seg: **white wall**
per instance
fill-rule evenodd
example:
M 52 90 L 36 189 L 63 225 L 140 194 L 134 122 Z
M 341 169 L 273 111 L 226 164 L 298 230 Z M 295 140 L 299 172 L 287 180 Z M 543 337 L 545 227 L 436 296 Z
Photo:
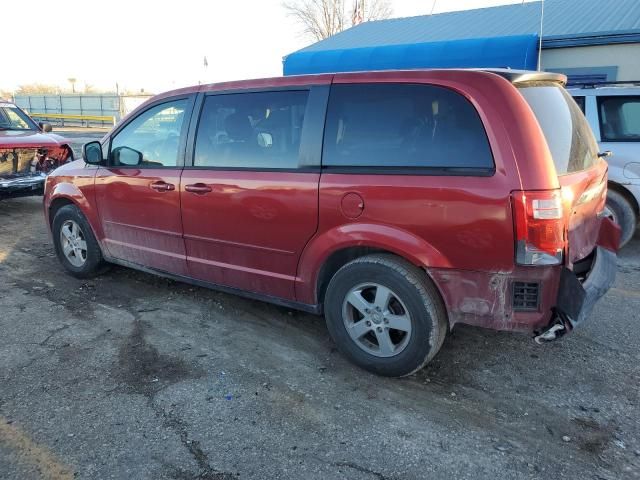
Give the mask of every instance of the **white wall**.
M 545 71 L 566 68 L 603 67 L 618 66 L 616 81 L 640 80 L 640 43 L 625 44 L 598 46 L 544 49 L 542 53 L 542 67 Z

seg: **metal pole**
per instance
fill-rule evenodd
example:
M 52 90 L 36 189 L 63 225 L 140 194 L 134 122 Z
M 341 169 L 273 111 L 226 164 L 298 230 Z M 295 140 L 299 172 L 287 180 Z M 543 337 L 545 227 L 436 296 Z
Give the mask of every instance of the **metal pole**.
M 540 26 L 539 43 L 537 70 L 541 72 L 541 63 L 542 45 L 543 31 L 544 9 L 544 0 L 541 0 L 541 15 Z
M 100 103 L 100 115 L 102 116 L 106 115 L 105 114 L 103 106 L 103 95 L 99 95 Z M 104 126 L 104 122 L 102 120 L 101 122 L 101 126 Z

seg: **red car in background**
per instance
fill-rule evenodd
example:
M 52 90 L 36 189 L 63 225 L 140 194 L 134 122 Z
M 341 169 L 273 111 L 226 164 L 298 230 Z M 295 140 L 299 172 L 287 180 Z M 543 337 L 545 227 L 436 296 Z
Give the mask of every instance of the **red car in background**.
M 45 181 L 47 174 L 59 166 L 73 159 L 73 154 L 68 142 L 65 138 L 51 133 L 51 125 L 47 123 L 37 123 L 15 104 L 0 100 L 0 199 L 14 197 L 37 195 L 42 195 Z

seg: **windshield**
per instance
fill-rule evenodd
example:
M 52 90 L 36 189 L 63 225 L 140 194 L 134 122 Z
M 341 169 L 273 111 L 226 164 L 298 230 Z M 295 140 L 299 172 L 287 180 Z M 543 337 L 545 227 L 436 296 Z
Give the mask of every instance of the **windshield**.
M 36 129 L 35 126 L 29 117 L 17 107 L 11 104 L 5 103 L 6 104 L 0 103 L 0 130 L 32 130 Z
M 540 86 L 529 86 L 518 89 L 532 109 L 543 131 L 555 164 L 558 175 L 575 172 L 587 169 L 594 165 L 598 158 L 598 147 L 591 130 L 580 108 L 564 88 L 549 84 Z

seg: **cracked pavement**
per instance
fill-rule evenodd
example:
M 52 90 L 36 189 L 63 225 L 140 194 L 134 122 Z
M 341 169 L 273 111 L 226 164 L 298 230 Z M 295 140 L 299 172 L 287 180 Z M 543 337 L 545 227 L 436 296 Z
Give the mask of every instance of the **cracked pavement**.
M 0 204 L 0 286 L 0 479 L 355 479 L 521 479 L 525 478 L 640 479 L 640 235 L 620 254 L 617 284 L 596 307 L 591 319 L 583 328 L 560 342 L 539 346 L 525 336 L 457 326 L 434 361 L 413 377 L 397 380 L 375 377 L 347 363 L 334 348 L 321 318 L 116 267 L 89 282 L 66 276 L 56 260 L 44 226 L 40 197 L 5 201 Z

